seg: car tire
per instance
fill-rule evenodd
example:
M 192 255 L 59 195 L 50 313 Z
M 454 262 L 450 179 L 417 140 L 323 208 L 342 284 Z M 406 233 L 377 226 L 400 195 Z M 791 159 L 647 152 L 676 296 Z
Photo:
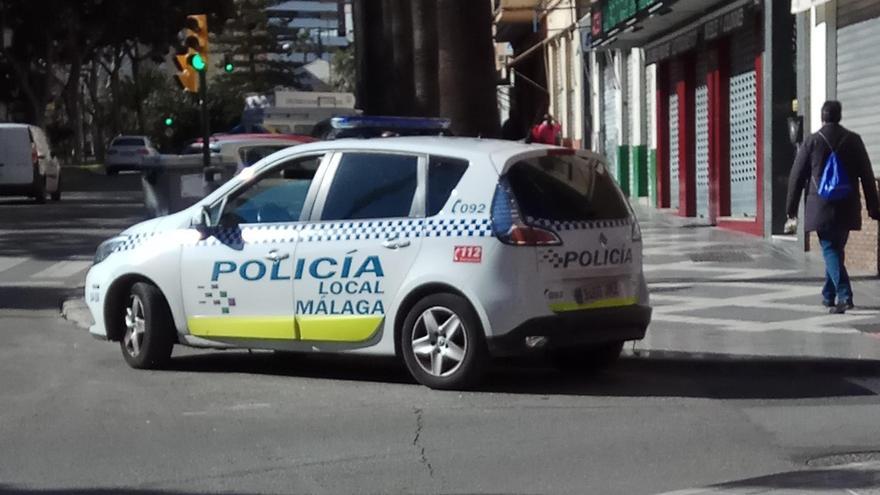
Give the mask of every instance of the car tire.
M 159 369 L 166 365 L 170 358 L 174 343 L 174 323 L 167 304 L 158 288 L 148 283 L 138 282 L 133 285 L 126 300 L 125 310 L 121 314 L 123 320 L 123 334 L 120 340 L 120 347 L 127 363 L 134 369 Z
M 482 327 L 474 309 L 465 298 L 454 294 L 442 293 L 428 296 L 416 303 L 406 317 L 399 335 L 399 345 L 406 365 L 410 373 L 419 383 L 434 389 L 466 389 L 474 387 L 482 377 L 489 356 Z
M 620 341 L 586 346 L 579 346 L 574 348 L 556 349 L 550 351 L 549 356 L 552 363 L 561 371 L 581 373 L 595 373 L 607 369 L 617 362 L 623 349 L 625 341 Z
M 37 174 L 34 179 L 34 190 L 32 194 L 36 203 L 39 204 L 44 204 L 46 201 L 46 180 L 45 176 Z
M 119 171 L 118 169 L 108 167 L 105 171 L 107 176 L 114 176 L 118 175 Z

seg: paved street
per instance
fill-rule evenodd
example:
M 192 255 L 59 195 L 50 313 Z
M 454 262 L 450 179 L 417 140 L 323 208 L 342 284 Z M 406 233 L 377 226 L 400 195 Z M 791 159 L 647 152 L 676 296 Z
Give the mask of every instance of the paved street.
M 176 351 L 171 371 L 139 372 L 125 366 L 117 345 L 93 340 L 83 330 L 59 318 L 60 302 L 76 293 L 96 244 L 141 217 L 136 175 L 108 178 L 82 171 L 71 178 L 62 203 L 40 206 L 13 199 L 0 202 L 0 494 L 113 493 L 595 493 L 610 494 L 705 493 L 696 488 L 723 483 L 710 493 L 804 492 L 820 486 L 828 493 L 864 494 L 880 485 L 880 470 L 875 463 L 879 449 L 880 361 L 880 341 L 871 336 L 878 320 L 877 281 L 861 278 L 856 289 L 858 311 L 831 317 L 817 307 L 820 264 L 791 256 L 756 239 L 700 227 L 683 226 L 657 213 L 645 212 L 646 265 L 657 311 L 648 339 L 632 347 L 618 366 L 594 378 L 562 374 L 538 361 L 496 363 L 483 389 L 468 393 L 434 391 L 413 383 L 401 366 L 385 360 L 315 357 L 284 361 L 271 353 Z

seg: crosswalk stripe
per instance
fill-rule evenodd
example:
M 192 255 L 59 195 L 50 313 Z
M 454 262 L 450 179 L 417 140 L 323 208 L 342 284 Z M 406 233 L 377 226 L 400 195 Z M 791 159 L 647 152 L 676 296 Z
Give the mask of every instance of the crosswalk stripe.
M 77 274 L 87 269 L 92 263 L 88 261 L 61 261 L 50 266 L 32 275 L 30 278 L 35 279 L 64 279 Z
M 0 257 L 0 272 L 4 272 L 21 264 L 28 260 L 28 258 L 18 257 Z

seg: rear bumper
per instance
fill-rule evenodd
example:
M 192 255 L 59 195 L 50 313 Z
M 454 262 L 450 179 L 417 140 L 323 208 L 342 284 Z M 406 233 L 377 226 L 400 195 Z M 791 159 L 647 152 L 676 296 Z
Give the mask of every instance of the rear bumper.
M 546 337 L 546 342 L 542 349 L 562 348 L 619 341 L 640 340 L 644 337 L 651 320 L 652 310 L 649 306 L 637 305 L 619 307 L 574 311 L 530 319 L 506 334 L 488 338 L 489 351 L 495 356 L 505 356 L 523 354 L 537 350 L 526 346 L 526 337 Z

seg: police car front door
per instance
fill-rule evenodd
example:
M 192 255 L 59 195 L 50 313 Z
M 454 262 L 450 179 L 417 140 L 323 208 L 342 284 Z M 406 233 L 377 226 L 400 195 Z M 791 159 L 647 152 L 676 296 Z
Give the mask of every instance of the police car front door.
M 214 207 L 220 225 L 210 236 L 194 245 L 183 247 L 181 265 L 182 290 L 189 332 L 193 335 L 213 340 L 232 340 L 240 344 L 243 339 L 285 341 L 296 340 L 292 276 L 293 256 L 303 214 L 307 215 L 315 192 L 311 190 L 314 177 L 323 156 L 315 155 L 291 160 L 280 164 L 253 178 L 247 185 L 233 192 Z
M 297 245 L 294 273 L 297 327 L 301 340 L 352 344 L 371 342 L 378 334 L 387 310 L 408 273 L 420 249 L 424 196 L 424 158 L 407 154 L 351 152 L 336 155 L 318 195 L 313 221 L 306 226 Z

